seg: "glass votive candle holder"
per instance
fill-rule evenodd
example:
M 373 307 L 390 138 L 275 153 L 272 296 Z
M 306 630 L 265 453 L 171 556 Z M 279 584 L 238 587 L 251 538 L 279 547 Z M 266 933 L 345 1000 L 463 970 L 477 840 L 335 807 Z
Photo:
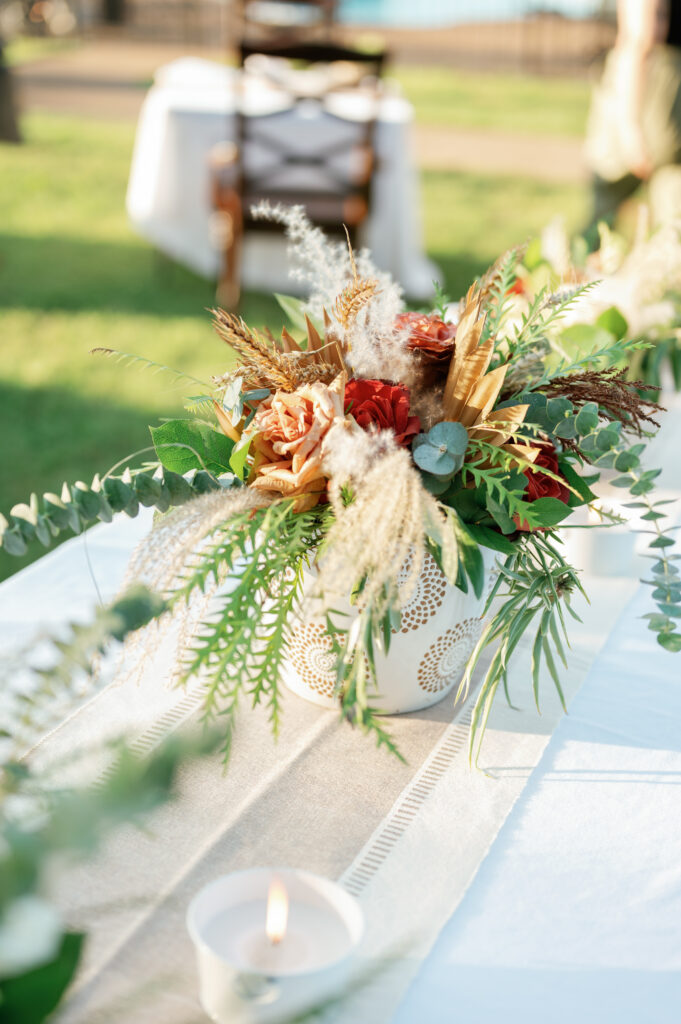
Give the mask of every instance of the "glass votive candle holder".
M 194 897 L 187 911 L 187 926 L 196 950 L 201 1005 L 212 1020 L 221 1024 L 277 1024 L 321 1006 L 340 995 L 346 987 L 364 931 L 363 913 L 357 901 L 335 882 L 308 872 L 294 869 L 254 868 L 225 875 L 208 884 Z

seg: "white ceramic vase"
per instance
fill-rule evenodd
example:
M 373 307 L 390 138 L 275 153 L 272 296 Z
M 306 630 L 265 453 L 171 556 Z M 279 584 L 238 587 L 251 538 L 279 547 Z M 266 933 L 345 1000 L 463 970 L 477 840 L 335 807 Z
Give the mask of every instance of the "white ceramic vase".
M 422 571 L 406 605 L 402 608 L 400 629 L 393 634 L 388 654 L 376 653 L 377 691 L 371 694 L 371 705 L 382 714 L 396 714 L 420 710 L 440 701 L 460 682 L 468 660 L 482 632 L 482 614 L 490 588 L 496 552 L 481 548 L 484 557 L 487 584 L 480 599 L 471 590 L 466 594 L 448 582 L 431 556 L 426 554 Z M 325 630 L 325 619 L 303 607 L 303 615 L 293 621 L 288 656 L 282 668 L 282 681 L 296 694 L 316 704 L 330 708 L 338 707 L 338 698 L 334 696 L 335 674 L 331 641 Z M 305 589 L 309 591 L 315 582 L 311 573 L 305 581 Z M 348 605 L 344 610 L 355 616 L 355 611 Z

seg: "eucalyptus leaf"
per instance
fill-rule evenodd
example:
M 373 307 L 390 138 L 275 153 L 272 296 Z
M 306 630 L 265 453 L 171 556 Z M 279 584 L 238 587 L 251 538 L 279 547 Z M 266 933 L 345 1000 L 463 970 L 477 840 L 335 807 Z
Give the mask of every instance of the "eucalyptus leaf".
M 444 445 L 450 454 L 455 454 L 464 455 L 468 444 L 468 433 L 465 427 L 461 423 L 455 422 L 444 421 L 433 426 L 427 436 L 430 443 L 437 447 Z
M 598 427 L 599 421 L 598 405 L 594 402 L 587 402 L 582 407 L 576 417 L 575 424 L 579 435 L 583 437 Z
M 657 642 L 665 649 L 672 653 L 676 653 L 681 652 L 681 633 L 678 633 L 660 633 L 657 637 Z
M 456 471 L 457 463 L 454 457 L 447 452 L 442 452 L 429 443 L 419 445 L 412 452 L 415 463 L 422 469 L 430 473 L 442 476 L 447 474 L 451 475 Z

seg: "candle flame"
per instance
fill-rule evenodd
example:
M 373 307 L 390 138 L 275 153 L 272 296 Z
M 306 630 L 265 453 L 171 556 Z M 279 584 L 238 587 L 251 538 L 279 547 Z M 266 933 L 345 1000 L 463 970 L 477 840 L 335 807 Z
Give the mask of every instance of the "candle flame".
M 287 892 L 281 881 L 275 878 L 271 883 L 268 895 L 266 921 L 266 933 L 268 938 L 273 945 L 277 945 L 286 936 L 289 902 Z

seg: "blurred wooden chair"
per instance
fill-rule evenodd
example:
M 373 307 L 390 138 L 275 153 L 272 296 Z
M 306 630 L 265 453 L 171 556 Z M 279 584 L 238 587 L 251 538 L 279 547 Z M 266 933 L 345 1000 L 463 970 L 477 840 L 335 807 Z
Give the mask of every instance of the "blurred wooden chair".
M 276 232 L 280 226 L 251 216 L 251 207 L 263 200 L 286 205 L 303 205 L 311 222 L 333 235 L 343 234 L 345 224 L 355 246 L 358 231 L 370 213 L 372 183 L 376 165 L 374 138 L 380 79 L 386 58 L 384 52 L 372 54 L 328 43 L 291 44 L 278 42 L 267 46 L 245 43 L 240 47 L 241 80 L 244 87 L 253 57 L 270 59 L 272 80 L 288 93 L 295 114 L 300 115 L 296 132 L 291 108 L 271 114 L 246 115 L 241 104 L 237 105 L 235 142 L 217 147 L 211 155 L 212 191 L 222 263 L 218 286 L 218 300 L 226 307 L 236 307 L 240 293 L 241 257 L 244 235 L 249 232 Z M 325 100 L 334 92 L 355 93 L 371 116 L 359 119 L 343 117 L 324 109 Z M 304 144 L 302 136 L 311 104 L 313 115 L 325 118 L 324 134 L 338 139 L 324 146 L 314 140 L 314 132 L 307 131 Z M 314 79 L 305 80 L 305 72 L 314 69 L 319 73 Z M 260 62 L 257 74 L 267 76 L 267 66 Z

